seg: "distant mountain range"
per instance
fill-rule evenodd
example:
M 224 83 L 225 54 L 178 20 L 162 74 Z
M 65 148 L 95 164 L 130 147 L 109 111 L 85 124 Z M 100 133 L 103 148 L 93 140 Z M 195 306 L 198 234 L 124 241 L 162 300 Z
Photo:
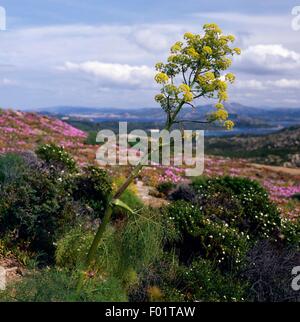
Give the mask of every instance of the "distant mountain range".
M 99 108 L 63 106 L 59 106 L 57 107 L 42 108 L 37 110 L 39 113 L 47 115 L 53 115 L 57 117 L 68 119 L 69 118 L 79 120 L 83 120 L 95 122 L 117 121 L 140 122 L 163 122 L 165 119 L 165 115 L 162 109 L 158 108 L 121 109 L 119 108 Z M 267 108 L 269 107 L 260 108 L 242 105 L 237 103 L 225 104 L 231 118 L 235 121 L 238 127 L 284 127 L 297 124 L 300 124 L 300 108 Z M 181 113 L 180 118 L 188 120 L 204 120 L 209 112 L 213 111 L 214 107 L 211 105 L 198 106 L 195 110 L 188 108 L 184 108 Z

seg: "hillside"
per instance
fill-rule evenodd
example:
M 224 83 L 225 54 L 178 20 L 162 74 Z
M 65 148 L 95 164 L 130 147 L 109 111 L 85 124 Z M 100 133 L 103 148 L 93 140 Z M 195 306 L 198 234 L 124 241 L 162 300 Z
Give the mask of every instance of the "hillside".
M 0 118 L 0 153 L 15 151 L 34 150 L 37 145 L 44 143 L 55 143 L 63 146 L 75 156 L 79 162 L 85 162 L 94 157 L 94 151 L 89 148 L 89 146 L 84 144 L 87 134 L 84 132 L 56 118 L 44 116 L 34 113 L 7 110 L 5 111 L 1 111 Z
M 263 136 L 238 136 L 227 138 L 210 138 L 206 140 L 206 149 L 208 153 L 219 155 L 225 155 L 231 157 L 240 157 L 249 159 L 254 162 L 291 167 L 300 167 L 300 126 L 289 127 L 275 133 Z

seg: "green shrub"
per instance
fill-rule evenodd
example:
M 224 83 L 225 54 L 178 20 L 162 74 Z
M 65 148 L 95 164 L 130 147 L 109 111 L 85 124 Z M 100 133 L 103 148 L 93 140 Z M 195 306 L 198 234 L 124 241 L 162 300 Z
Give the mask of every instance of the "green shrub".
M 35 302 L 86 302 L 113 302 L 126 301 L 127 298 L 120 281 L 114 278 L 110 277 L 106 279 L 94 278 L 89 279 L 79 293 L 77 292 L 76 287 L 78 278 L 77 274 L 72 274 L 64 270 L 46 269 L 40 272 L 37 272 L 27 277 L 23 277 L 22 281 L 18 282 L 11 286 L 4 292 L 0 292 L 0 301 Z
M 158 184 L 157 189 L 159 192 L 164 194 L 167 195 L 169 194 L 171 190 L 175 188 L 177 186 L 174 183 L 169 181 L 170 182 L 163 182 Z
M 68 229 L 85 215 L 80 203 L 74 201 L 71 194 L 73 186 L 68 177 L 62 173 L 54 173 L 47 168 L 43 167 L 40 168 L 37 160 L 30 160 L 22 156 L 24 162 L 24 166 L 19 167 L 19 159 L 15 157 L 16 163 L 12 162 L 11 167 L 15 164 L 19 170 L 18 175 L 10 176 L 12 169 L 4 171 L 5 177 L 10 179 L 1 184 L 0 195 L 0 237 L 6 236 L 10 236 L 10 241 L 13 246 L 17 244 L 32 251 L 43 253 L 45 258 L 51 259 L 53 255 L 55 247 L 55 243 L 57 239 L 65 229 Z
M 186 294 L 186 299 L 192 301 L 234 302 L 245 301 L 245 292 L 247 288 L 247 284 L 239 282 L 234 276 L 228 275 L 224 275 L 209 261 L 200 259 L 193 262 L 190 267 L 182 267 L 182 275 L 181 273 L 182 281 L 181 288 L 182 292 Z
M 83 264 L 94 237 L 95 233 L 91 230 L 79 226 L 67 232 L 57 243 L 57 247 L 55 255 L 56 263 L 59 267 L 73 270 L 82 267 Z M 96 262 L 93 264 L 92 268 L 101 272 L 111 273 L 117 270 L 118 260 L 118 256 L 119 254 L 115 246 L 114 233 L 114 229 L 111 225 L 107 230 L 97 250 Z
M 259 239 L 270 238 L 276 239 L 278 234 L 278 229 L 281 223 L 279 211 L 273 202 L 271 202 L 265 189 L 257 182 L 246 178 L 234 177 L 223 177 L 208 180 L 204 183 L 192 183 L 197 196 L 195 202 L 208 211 L 214 214 L 215 210 L 214 202 L 219 207 L 217 216 L 238 228 L 242 232 L 249 234 L 251 239 L 255 241 Z M 222 203 L 225 202 L 222 212 Z
M 299 249 L 300 247 L 300 220 L 298 217 L 296 220 L 284 219 L 282 219 L 281 232 L 281 236 L 286 244 L 290 247 L 297 249 Z
M 178 286 L 182 281 L 179 261 L 174 252 L 164 252 L 161 256 L 156 259 L 152 264 L 143 268 L 139 273 L 139 283 L 129 289 L 129 300 L 132 302 L 145 302 L 155 300 L 155 293 L 160 296 L 156 300 L 171 302 L 184 301 L 184 297 L 178 288 Z
M 17 181 L 7 185 L 0 190 L 0 234 L 4 235 L 13 232 L 15 236 L 11 241 L 28 243 L 32 250 L 44 252 L 48 254 L 52 254 L 57 236 L 67 227 L 75 223 L 78 216 L 78 209 L 69 195 L 62 185 L 52 181 L 52 178 L 45 174 L 31 172 L 22 182 Z
M 179 236 L 184 237 L 187 235 L 195 236 L 199 235 L 199 230 L 202 225 L 204 220 L 204 216 L 197 206 L 185 201 L 180 200 L 170 204 L 167 208 L 166 216 L 167 215 L 166 221 L 170 225 L 167 227 L 172 227 L 170 226 L 174 224 L 175 232 L 174 236 Z
M 219 267 L 228 269 L 233 270 L 238 267 L 242 264 L 245 258 L 247 252 L 249 248 L 249 236 L 244 234 L 243 232 L 239 232 L 236 228 L 232 227 L 225 223 L 218 222 L 214 222 L 209 219 L 206 219 L 202 228 L 199 232 L 201 254 L 203 258 L 211 260 L 217 263 Z
M 92 145 L 96 145 L 97 143 L 96 138 L 97 140 L 97 137 L 98 131 L 89 131 L 88 134 L 88 136 L 85 141 L 85 144 Z
M 65 170 L 69 172 L 74 172 L 77 170 L 76 163 L 71 155 L 67 152 L 65 150 L 63 147 L 55 145 L 56 144 L 50 143 L 52 144 L 46 144 L 39 146 L 36 152 L 39 158 L 43 160 L 48 164 L 60 170 Z
M 11 153 L 0 156 L 0 186 L 16 180 L 22 177 L 24 173 L 25 168 L 25 164 L 23 160 L 19 155 Z
M 297 194 L 292 195 L 292 197 L 291 197 L 293 200 L 300 201 L 300 193 L 295 193 Z
M 204 213 L 206 217 L 217 220 L 221 220 L 233 227 L 240 228 L 242 232 L 244 229 L 243 222 L 243 214 L 244 210 L 239 199 L 233 194 L 225 189 L 223 191 L 210 189 L 202 193 L 197 203 Z
M 214 221 L 204 216 L 202 212 L 196 206 L 184 201 L 177 201 L 167 207 L 167 219 L 168 225 L 173 225 L 175 228 L 174 236 L 179 235 L 179 240 L 175 241 L 176 248 L 180 251 L 179 257 L 183 262 L 187 263 L 194 258 L 199 256 L 217 262 L 220 267 L 231 267 L 239 266 L 243 260 L 249 247 L 248 241 L 249 237 L 242 232 L 241 233 L 235 228 L 220 220 Z
M 84 168 L 82 173 L 75 178 L 74 183 L 75 187 L 73 193 L 75 200 L 79 200 L 83 201 L 89 205 L 93 209 L 95 213 L 95 217 L 102 218 L 105 209 L 109 200 L 112 190 L 112 186 L 111 181 L 106 171 L 97 167 L 93 166 L 89 166 Z

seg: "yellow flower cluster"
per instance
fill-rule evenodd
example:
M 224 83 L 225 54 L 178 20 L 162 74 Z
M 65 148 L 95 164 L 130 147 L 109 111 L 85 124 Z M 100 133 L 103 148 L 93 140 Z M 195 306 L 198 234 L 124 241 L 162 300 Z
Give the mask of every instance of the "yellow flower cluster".
M 211 81 L 215 80 L 215 76 L 213 72 L 206 72 L 204 75 L 205 80 L 210 81 Z
M 225 106 L 221 103 L 218 103 L 214 106 L 218 109 L 223 109 L 224 107 Z
M 189 47 L 187 50 L 187 54 L 193 58 L 198 59 L 200 56 L 198 52 L 196 51 L 194 47 Z
M 189 86 L 186 84 L 181 84 L 179 87 L 180 92 L 189 92 L 191 90 Z
M 227 92 L 223 91 L 219 91 L 218 96 L 219 100 L 222 101 L 226 101 L 228 100 L 228 96 Z
M 240 55 L 241 53 L 241 49 L 236 47 L 236 48 L 233 49 L 236 54 Z
M 171 48 L 171 53 L 176 53 L 178 52 L 182 49 L 183 43 L 179 41 L 175 43 Z
M 226 73 L 225 79 L 231 83 L 233 83 L 235 80 L 235 75 L 232 73 L 228 73 L 227 75 Z
M 203 52 L 210 55 L 212 54 L 212 50 L 211 47 L 207 46 L 204 46 L 203 48 Z
M 193 92 L 185 92 L 183 96 L 184 100 L 187 102 L 192 102 L 194 97 L 192 93 Z
M 231 130 L 234 126 L 235 125 L 233 121 L 229 120 L 228 120 L 224 122 L 224 125 L 227 130 Z
M 226 121 L 228 118 L 228 112 L 224 109 L 218 109 L 215 113 L 214 111 L 214 115 L 217 120 Z
M 156 82 L 160 84 L 164 84 L 168 82 L 169 80 L 169 78 L 167 74 L 161 72 L 157 74 L 156 73 L 155 80 Z
M 186 40 L 190 40 L 194 39 L 195 35 L 194 34 L 190 32 L 186 32 L 184 35 L 184 37 Z
M 165 99 L 165 96 L 162 94 L 157 94 L 155 97 L 155 101 L 159 103 Z
M 235 37 L 232 35 L 228 35 L 227 38 L 230 42 L 234 42 L 235 41 Z
M 211 24 L 205 24 L 203 27 L 204 30 L 211 31 L 221 34 L 222 32 L 222 31 L 217 24 L 213 23 L 209 23 Z
M 164 65 L 162 62 L 158 62 L 155 66 L 155 69 L 158 71 L 160 71 Z
M 192 92 L 191 91 L 190 87 L 186 84 L 181 84 L 179 87 L 179 91 L 183 93 L 183 98 L 186 102 L 190 102 L 194 100 L 193 99 L 194 97 Z

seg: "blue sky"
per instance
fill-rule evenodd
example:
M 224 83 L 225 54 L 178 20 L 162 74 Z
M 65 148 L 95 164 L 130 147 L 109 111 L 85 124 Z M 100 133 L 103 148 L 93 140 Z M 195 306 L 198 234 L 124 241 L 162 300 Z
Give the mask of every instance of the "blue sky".
M 170 46 L 187 31 L 200 32 L 203 24 L 209 22 L 217 22 L 226 33 L 233 33 L 237 38 L 237 46 L 242 48 L 243 54 L 234 61 L 232 71 L 236 73 L 238 81 L 230 90 L 230 101 L 256 106 L 273 106 L 300 107 L 300 32 L 292 29 L 291 24 L 294 17 L 291 13 L 293 7 L 300 5 L 300 1 L 279 0 L 249 1 L 156 0 L 112 0 L 108 1 L 96 0 L 21 0 L 0 0 L 0 5 L 7 10 L 7 31 L 0 31 L 0 106 L 24 109 L 62 105 L 116 107 L 144 107 L 155 106 L 153 97 L 157 91 L 153 81 L 153 65 L 166 57 Z

